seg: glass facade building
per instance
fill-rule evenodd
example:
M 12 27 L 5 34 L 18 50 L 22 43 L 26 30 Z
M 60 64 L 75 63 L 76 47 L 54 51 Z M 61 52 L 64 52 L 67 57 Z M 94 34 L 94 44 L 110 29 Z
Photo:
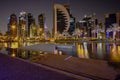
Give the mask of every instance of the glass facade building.
M 17 38 L 17 27 L 18 29 L 17 24 L 17 18 L 16 13 L 15 15 L 14 13 L 10 15 L 10 20 L 9 24 L 10 28 L 10 34 L 13 40 L 16 36 Z
M 70 21 L 69 23 L 70 19 L 70 18 L 68 10 L 67 11 L 66 7 L 63 6 L 65 5 L 58 4 L 54 4 L 53 13 L 53 18 L 54 16 L 53 20 L 54 19 L 53 23 L 54 21 L 53 26 L 54 24 L 53 30 L 53 34 L 55 39 L 58 35 L 58 34 L 62 34 L 64 31 L 68 31 L 68 30 L 70 26 Z

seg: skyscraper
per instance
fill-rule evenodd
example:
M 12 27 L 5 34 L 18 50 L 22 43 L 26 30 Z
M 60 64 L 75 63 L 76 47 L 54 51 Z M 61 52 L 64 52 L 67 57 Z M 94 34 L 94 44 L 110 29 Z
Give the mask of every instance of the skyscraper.
M 33 22 L 30 26 L 30 38 L 36 38 L 37 36 L 37 25 L 34 23 Z
M 10 17 L 8 17 L 8 21 L 7 28 L 7 32 L 10 32 Z
M 120 31 L 117 31 L 120 29 L 118 29 L 120 25 L 120 14 L 118 13 L 114 13 L 112 14 L 105 14 L 105 23 L 106 29 L 105 27 L 106 33 L 106 37 L 108 38 L 112 37 L 110 38 L 114 37 L 112 36 L 116 34 L 120 35 Z M 115 27 L 115 25 L 116 25 L 116 26 Z M 114 34 L 114 32 L 115 32 L 115 33 Z M 116 35 L 116 36 L 117 36 L 118 35 Z
M 75 20 L 75 17 L 72 16 L 72 14 L 70 14 L 70 26 L 68 32 L 71 36 L 75 30 L 75 25 L 76 27 L 75 22 L 76 24 Z
M 43 12 L 42 14 L 38 15 L 38 26 L 39 30 L 38 31 L 38 35 L 41 37 L 39 38 L 44 38 L 45 31 L 44 33 L 45 29 L 45 17 Z
M 42 27 L 43 32 L 44 31 L 44 27 L 45 19 L 43 12 L 42 14 L 38 15 L 38 24 L 41 29 Z
M 17 38 L 17 17 L 14 13 L 10 15 L 10 20 L 9 24 L 10 28 L 10 34 L 13 40 L 16 36 Z
M 19 20 L 19 25 L 18 30 L 18 34 L 21 39 L 25 39 L 27 36 L 27 13 L 22 11 L 21 13 L 20 11 Z
M 70 5 L 65 4 L 64 6 L 67 10 L 69 14 L 70 18 L 70 22 L 69 20 L 70 26 L 68 30 L 68 32 L 71 36 L 73 33 L 74 30 L 75 32 L 75 22 L 76 24 L 75 20 L 75 16 L 74 18 L 70 10 Z
M 70 26 L 70 17 L 69 12 L 65 6 L 60 4 L 54 4 L 53 11 L 53 18 L 54 16 L 53 20 L 54 19 L 53 23 L 54 21 L 53 26 L 53 33 L 55 39 L 58 35 L 58 34 L 62 34 L 64 31 L 68 31 L 68 30 Z
M 30 13 L 28 13 L 27 16 L 28 21 L 27 24 L 28 22 L 27 32 L 27 36 L 30 37 L 30 28 L 31 24 L 35 24 L 35 19 L 34 19 L 32 14 Z

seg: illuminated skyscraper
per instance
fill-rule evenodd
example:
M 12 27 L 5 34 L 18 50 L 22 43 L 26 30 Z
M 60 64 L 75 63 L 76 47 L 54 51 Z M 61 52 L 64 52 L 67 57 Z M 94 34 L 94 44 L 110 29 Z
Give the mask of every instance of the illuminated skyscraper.
M 53 29 L 53 33 L 55 39 L 58 35 L 58 34 L 62 34 L 64 31 L 68 31 L 70 26 L 70 17 L 69 12 L 65 6 L 60 4 L 54 4 L 53 15 L 54 19 L 53 23 L 54 21 L 53 25 L 54 23 Z
M 116 37 L 120 35 L 120 31 L 117 30 L 119 30 L 120 22 L 120 13 L 114 13 L 112 14 L 105 14 L 105 23 L 106 29 L 105 27 L 106 33 L 106 37 L 109 38 L 111 37 L 112 38 L 114 34 L 114 31 L 116 35 L 117 33 Z M 116 23 L 116 27 L 114 26 Z M 116 28 L 116 29 L 115 30 L 115 28 Z M 108 31 L 108 29 L 109 29 L 109 30 Z M 119 38 L 120 38 L 120 37 L 119 36 Z
M 10 34 L 13 39 L 16 37 L 17 37 L 17 16 L 15 14 L 11 14 L 10 16 L 10 20 L 9 24 L 10 28 Z
M 69 14 L 70 18 L 70 22 L 69 20 L 70 26 L 68 30 L 68 32 L 71 36 L 72 35 L 74 30 L 75 30 L 75 17 L 73 17 L 72 13 L 71 15 L 70 6 L 66 4 L 64 6 L 67 10 Z
M 7 32 L 10 32 L 10 16 L 8 19 L 9 24 L 8 22 L 7 26 L 7 30 L 8 28 Z
M 18 30 L 18 34 L 21 39 L 25 39 L 27 36 L 27 13 L 25 12 L 20 12 L 19 19 L 19 25 Z
M 33 22 L 30 26 L 30 38 L 34 38 L 37 37 L 37 25 L 34 23 Z
M 43 32 L 44 31 L 44 27 L 45 19 L 44 14 L 40 14 L 38 17 L 38 24 L 41 29 L 42 27 Z
M 27 36 L 30 37 L 30 28 L 31 24 L 35 24 L 35 19 L 34 19 L 32 14 L 30 13 L 28 13 L 27 16 L 28 21 L 27 24 L 28 22 L 27 32 Z
M 44 38 L 45 25 L 45 17 L 43 13 L 39 15 L 38 16 L 38 25 L 39 31 L 38 29 L 38 34 L 40 37 L 41 39 L 43 37 Z
M 72 14 L 70 14 L 70 26 L 68 32 L 71 36 L 75 30 L 75 25 L 76 21 L 75 23 L 75 17 L 72 16 Z

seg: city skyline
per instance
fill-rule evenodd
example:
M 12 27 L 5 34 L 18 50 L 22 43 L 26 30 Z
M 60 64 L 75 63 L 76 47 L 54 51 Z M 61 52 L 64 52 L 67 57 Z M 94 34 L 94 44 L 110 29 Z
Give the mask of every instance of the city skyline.
M 0 16 L 0 29 L 2 33 L 5 33 L 7 31 L 8 17 L 13 13 L 15 13 L 17 16 L 17 20 L 21 11 L 24 11 L 28 13 L 32 13 L 34 18 L 35 18 L 36 22 L 37 25 L 38 23 L 37 18 L 39 14 L 44 13 L 45 13 L 46 21 L 47 26 L 50 31 L 53 27 L 53 4 L 56 3 L 69 4 L 71 9 L 72 10 L 70 10 L 73 15 L 76 19 L 76 21 L 77 21 L 81 20 L 84 16 L 85 14 L 88 15 L 93 14 L 91 13 L 96 13 L 96 18 L 97 16 L 98 20 L 103 21 L 104 19 L 104 14 L 109 13 L 111 13 L 120 12 L 119 9 L 120 11 L 120 4 L 119 6 L 120 1 L 118 0 L 114 1 L 116 0 L 107 0 L 103 1 L 99 0 L 98 1 L 94 0 L 89 1 L 87 0 L 79 0 L 81 1 L 75 0 L 65 0 L 67 1 L 62 0 L 58 1 L 59 0 L 50 0 L 52 1 L 44 0 L 45 1 L 39 0 L 24 0 L 26 1 L 22 0 L 17 0 L 19 1 L 13 0 L 4 0 L 4 2 L 3 0 L 1 4 L 0 2 L 1 7 L 0 8 L 1 11 Z

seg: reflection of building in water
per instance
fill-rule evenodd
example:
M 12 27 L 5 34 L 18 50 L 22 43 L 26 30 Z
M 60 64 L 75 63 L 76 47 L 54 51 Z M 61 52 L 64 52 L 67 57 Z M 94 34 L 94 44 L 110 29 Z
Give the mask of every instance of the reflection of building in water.
M 10 48 L 17 49 L 19 47 L 19 43 L 17 42 L 7 42 L 9 43 L 4 43 L 4 47 L 6 48 Z
M 13 42 L 15 43 L 11 43 L 11 48 L 16 49 L 18 48 L 18 42 Z
M 10 56 L 16 57 L 17 55 L 17 49 L 10 48 L 6 48 L 7 54 L 12 55 Z
M 91 51 L 92 49 L 92 57 L 95 57 L 95 53 L 97 53 L 97 44 L 93 44 L 92 42 L 91 46 L 88 47 L 92 47 Z
M 113 45 L 111 48 L 111 50 L 110 61 L 115 62 L 120 62 L 120 46 L 117 46 L 114 42 Z
M 77 44 L 77 53 L 78 57 L 83 58 L 89 58 L 87 46 L 87 43 L 83 43 L 83 45 L 81 44 Z
M 110 52 L 110 44 L 106 43 L 106 51 L 108 55 Z
M 85 58 L 89 58 L 88 52 L 87 43 L 85 41 L 83 44 L 84 48 L 84 52 Z
M 10 15 L 10 19 L 8 25 L 9 23 L 9 26 L 10 36 L 12 40 L 16 40 L 15 39 L 17 36 L 17 27 L 18 29 L 17 22 L 17 18 L 16 13 L 15 15 L 14 13 Z
M 99 59 L 104 59 L 104 58 L 105 54 L 104 56 L 105 50 L 105 44 L 103 43 L 98 43 L 97 46 L 97 56 L 95 56 Z
M 18 56 L 19 58 L 28 59 L 30 56 L 30 51 L 24 50 L 19 49 L 18 52 Z
M 78 43 L 77 48 L 78 57 L 83 58 L 84 58 L 84 55 L 83 46 L 79 44 Z

